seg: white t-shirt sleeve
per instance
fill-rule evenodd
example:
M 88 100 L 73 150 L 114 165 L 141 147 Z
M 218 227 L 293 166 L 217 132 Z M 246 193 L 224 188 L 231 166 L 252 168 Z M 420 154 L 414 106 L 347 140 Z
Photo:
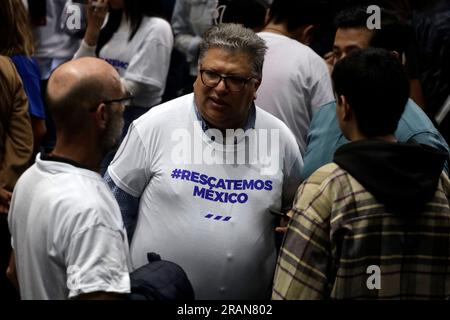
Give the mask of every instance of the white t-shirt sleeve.
M 84 57 L 94 57 L 96 56 L 95 52 L 96 48 L 96 46 L 89 46 L 83 39 L 80 44 L 80 46 L 76 53 L 75 53 L 73 58 L 74 60 L 77 59 Z
M 76 233 L 71 236 L 68 248 L 65 257 L 67 280 L 67 286 L 69 290 L 69 299 L 83 294 L 95 292 L 104 292 L 125 294 L 130 292 L 130 281 L 127 260 L 128 253 L 125 232 L 113 228 L 100 220 L 96 223 L 82 228 Z M 97 214 L 93 208 L 88 214 L 93 215 Z M 110 214 L 106 212 L 102 214 Z
M 150 166 L 148 160 L 150 155 L 144 144 L 134 123 L 132 123 L 126 136 L 120 146 L 113 160 L 108 168 L 108 174 L 116 185 L 117 186 L 124 191 L 134 197 L 139 198 L 147 185 L 150 178 L 149 170 Z
M 143 83 L 154 86 L 160 89 L 164 89 L 169 68 L 171 53 L 173 46 L 173 38 L 172 31 L 169 24 L 162 20 L 143 39 L 143 44 L 133 56 L 129 64 L 124 76 L 125 79 Z
M 318 56 L 312 59 L 311 64 L 312 70 L 312 74 L 316 75 L 314 80 L 310 89 L 311 101 L 311 107 L 314 113 L 317 108 L 334 100 L 334 98 L 331 79 L 328 68 L 322 58 Z

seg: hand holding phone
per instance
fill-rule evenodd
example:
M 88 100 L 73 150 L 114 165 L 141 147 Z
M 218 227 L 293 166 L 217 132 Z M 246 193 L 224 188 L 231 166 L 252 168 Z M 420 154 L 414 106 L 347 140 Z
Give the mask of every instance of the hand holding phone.
M 287 213 L 289 212 L 289 209 L 283 210 L 284 211 L 280 211 L 273 209 L 269 209 L 269 211 L 271 214 L 280 218 L 280 222 L 278 227 L 275 228 L 275 231 L 279 233 L 286 233 L 288 224 L 289 223 L 290 217 Z
M 109 6 L 108 0 L 98 0 L 96 1 L 90 0 L 87 1 L 86 10 L 87 26 L 85 35 L 84 40 L 89 46 L 96 46 L 97 44 L 100 31 L 105 21 L 108 12 Z
M 285 217 L 287 216 L 287 212 L 284 212 L 273 209 L 269 209 L 269 212 L 273 215 L 279 217 Z

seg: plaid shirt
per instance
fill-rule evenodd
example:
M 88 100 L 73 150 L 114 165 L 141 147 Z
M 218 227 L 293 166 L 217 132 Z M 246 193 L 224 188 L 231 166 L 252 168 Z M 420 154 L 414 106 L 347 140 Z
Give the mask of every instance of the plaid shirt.
M 391 214 L 349 174 L 333 162 L 319 169 L 299 187 L 291 213 L 292 217 L 283 244 L 277 264 L 272 299 L 329 299 L 448 299 L 450 295 L 450 212 L 449 207 L 450 181 L 446 175 L 442 174 L 434 198 L 426 206 L 426 211 L 417 216 L 404 216 Z M 377 286 L 377 269 L 380 273 L 379 282 L 381 289 Z M 375 269 L 368 268 L 375 265 Z

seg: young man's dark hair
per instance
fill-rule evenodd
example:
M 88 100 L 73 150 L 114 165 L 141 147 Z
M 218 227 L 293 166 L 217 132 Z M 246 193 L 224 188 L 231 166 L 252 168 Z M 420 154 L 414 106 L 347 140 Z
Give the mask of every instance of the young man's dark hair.
M 241 24 L 247 28 L 253 29 L 255 31 L 259 31 L 264 27 L 265 23 L 266 12 L 268 7 L 267 3 L 261 0 L 219 0 L 219 6 L 225 6 L 223 13 L 222 19 L 219 21 L 222 23 L 236 23 Z
M 271 6 L 269 14 L 270 20 L 274 20 L 275 23 L 280 23 L 285 22 L 289 31 L 292 31 L 304 25 L 319 25 L 323 20 L 327 11 L 326 10 L 326 2 L 322 0 L 295 0 L 297 1 L 289 0 L 274 0 Z
M 407 49 L 410 31 L 410 28 L 396 17 L 394 13 L 388 10 L 381 8 L 381 29 L 374 29 L 370 42 L 370 46 L 385 49 L 391 51 L 395 51 L 401 56 Z M 367 6 L 358 6 L 346 9 L 338 13 L 335 18 L 335 29 L 360 28 L 367 28 L 368 19 L 370 18 L 371 14 L 367 12 Z
M 348 103 L 353 109 L 358 123 L 359 130 L 368 138 L 392 134 L 396 131 L 399 120 L 405 108 L 409 95 L 409 81 L 403 67 L 397 58 L 391 53 L 383 49 L 369 48 L 369 49 L 358 51 L 338 62 L 335 66 L 332 75 L 334 86 L 338 101 L 343 95 Z
M 450 180 L 442 168 L 449 154 L 423 144 L 398 141 L 394 132 L 408 96 L 408 81 L 398 60 L 390 53 L 381 49 L 371 48 L 357 51 L 342 59 L 335 67 L 333 77 L 339 97 L 335 114 L 343 133 L 351 142 L 343 145 L 336 150 L 332 162 L 320 167 L 299 187 L 289 215 L 291 219 L 280 252 L 275 273 L 272 300 L 352 299 L 365 300 L 386 299 L 445 299 L 450 296 L 449 273 L 442 270 L 448 270 L 450 233 Z M 379 276 L 375 281 L 368 281 L 367 273 L 373 273 L 375 265 Z

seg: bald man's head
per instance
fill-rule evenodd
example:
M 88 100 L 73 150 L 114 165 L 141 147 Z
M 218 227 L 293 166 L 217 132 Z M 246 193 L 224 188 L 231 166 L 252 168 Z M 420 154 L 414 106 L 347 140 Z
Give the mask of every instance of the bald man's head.
M 101 101 L 121 98 L 124 94 L 119 75 L 113 67 L 101 59 L 93 58 L 82 58 L 67 62 L 56 69 L 51 76 L 48 83 L 47 92 L 47 101 L 49 108 L 54 120 L 57 131 L 61 131 L 68 134 L 73 133 L 84 128 L 89 125 L 88 118 L 90 111 L 101 103 Z

